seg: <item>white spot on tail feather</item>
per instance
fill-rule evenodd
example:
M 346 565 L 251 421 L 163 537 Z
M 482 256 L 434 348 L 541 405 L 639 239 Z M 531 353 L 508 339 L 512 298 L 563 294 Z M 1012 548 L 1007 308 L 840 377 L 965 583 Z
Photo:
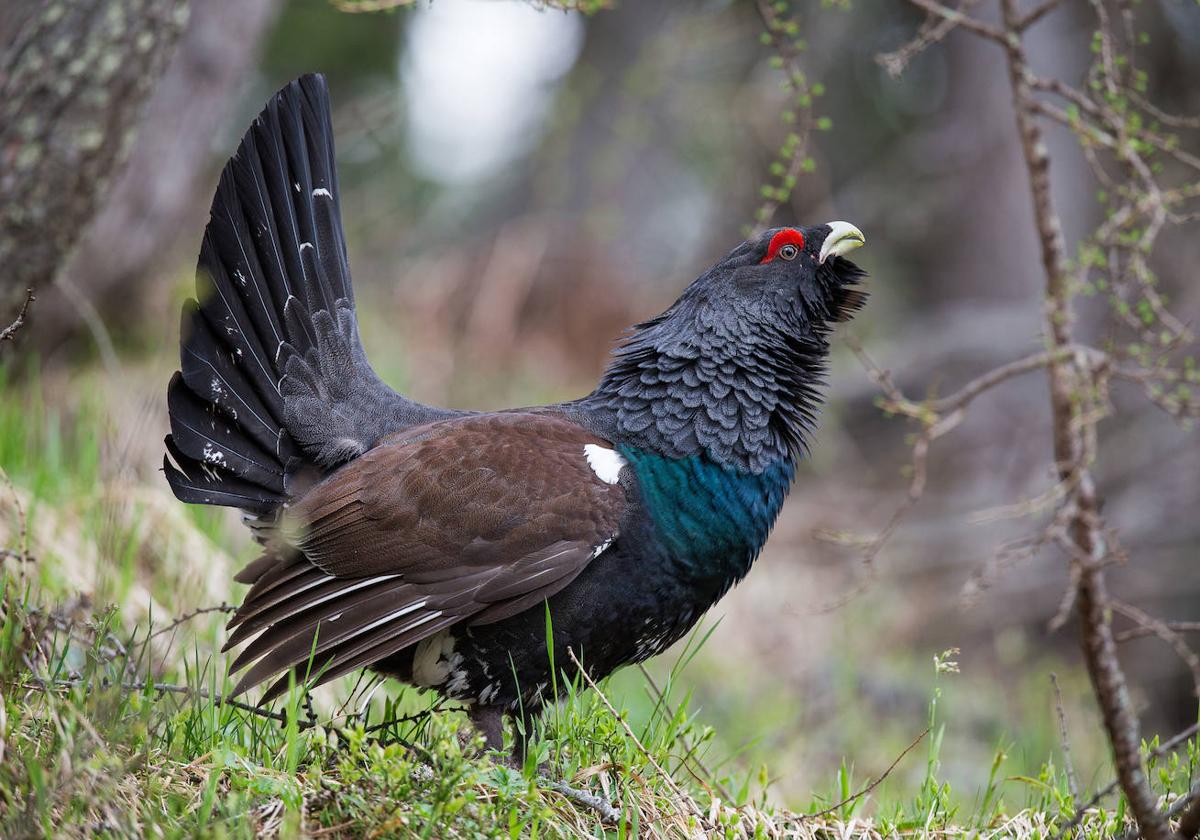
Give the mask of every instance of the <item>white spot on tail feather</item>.
M 584 453 L 588 463 L 595 474 L 605 483 L 614 484 L 618 483 L 620 470 L 628 463 L 621 455 L 614 450 L 594 444 L 586 444 L 584 448 Z
M 313 243 L 305 241 L 300 243 L 299 249 L 302 253 L 306 247 L 310 249 L 314 248 Z
M 332 199 L 332 193 L 327 189 L 323 187 L 313 189 L 312 194 L 313 197 L 323 196 Z
M 215 465 L 221 467 L 227 467 L 227 462 L 226 457 L 223 451 L 214 448 L 211 443 L 206 443 L 203 449 L 202 456 L 205 463 Z

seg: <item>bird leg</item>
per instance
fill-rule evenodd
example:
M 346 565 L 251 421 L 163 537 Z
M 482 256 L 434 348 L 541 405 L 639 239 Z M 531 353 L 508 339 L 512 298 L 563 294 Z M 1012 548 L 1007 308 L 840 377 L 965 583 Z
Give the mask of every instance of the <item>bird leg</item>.
M 468 716 L 475 728 L 483 735 L 485 742 L 485 749 L 499 751 L 503 749 L 504 724 L 507 715 L 504 709 L 498 706 L 474 705 L 468 709 Z M 528 747 L 532 741 L 537 713 L 526 707 L 510 713 L 514 719 L 514 744 L 507 762 L 516 769 L 521 769 L 524 765 Z
M 468 715 L 471 722 L 484 737 L 486 749 L 498 751 L 503 750 L 503 735 L 504 713 L 502 708 L 497 706 L 473 705 L 468 710 Z

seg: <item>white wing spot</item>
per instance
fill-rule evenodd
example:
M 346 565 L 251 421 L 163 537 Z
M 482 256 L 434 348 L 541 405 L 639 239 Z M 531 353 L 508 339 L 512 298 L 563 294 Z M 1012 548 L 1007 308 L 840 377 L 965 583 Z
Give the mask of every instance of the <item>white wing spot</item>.
M 605 483 L 614 484 L 618 483 L 620 470 L 628 463 L 621 455 L 614 450 L 594 444 L 586 444 L 584 448 L 584 453 L 588 463 L 595 474 Z

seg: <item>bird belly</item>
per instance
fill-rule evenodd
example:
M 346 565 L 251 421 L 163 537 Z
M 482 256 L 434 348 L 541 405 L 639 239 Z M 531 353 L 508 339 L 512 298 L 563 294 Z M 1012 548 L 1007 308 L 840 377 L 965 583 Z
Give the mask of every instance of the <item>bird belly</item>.
M 452 627 L 426 640 L 413 649 L 377 664 L 374 669 L 463 702 L 532 711 L 553 699 L 555 686 L 562 688 L 576 672 L 571 653 L 585 666 L 592 679 L 602 679 L 623 665 L 636 663 L 662 652 L 689 631 L 713 601 L 690 584 L 679 580 L 669 567 L 629 553 L 616 545 L 592 562 L 578 578 L 547 602 L 494 624 Z M 553 633 L 553 646 L 547 644 L 547 608 Z

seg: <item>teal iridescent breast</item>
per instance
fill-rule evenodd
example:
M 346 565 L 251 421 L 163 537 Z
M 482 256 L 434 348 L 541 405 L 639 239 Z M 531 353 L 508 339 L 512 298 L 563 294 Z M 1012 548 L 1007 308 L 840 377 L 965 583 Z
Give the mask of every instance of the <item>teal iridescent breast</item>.
M 623 445 L 619 450 L 635 471 L 645 508 L 654 526 L 656 537 L 672 561 L 694 576 L 706 578 L 728 578 L 730 583 L 744 576 L 763 545 L 778 514 L 794 475 L 794 465 L 789 459 L 781 459 L 758 474 L 719 464 L 703 454 L 673 459 Z

